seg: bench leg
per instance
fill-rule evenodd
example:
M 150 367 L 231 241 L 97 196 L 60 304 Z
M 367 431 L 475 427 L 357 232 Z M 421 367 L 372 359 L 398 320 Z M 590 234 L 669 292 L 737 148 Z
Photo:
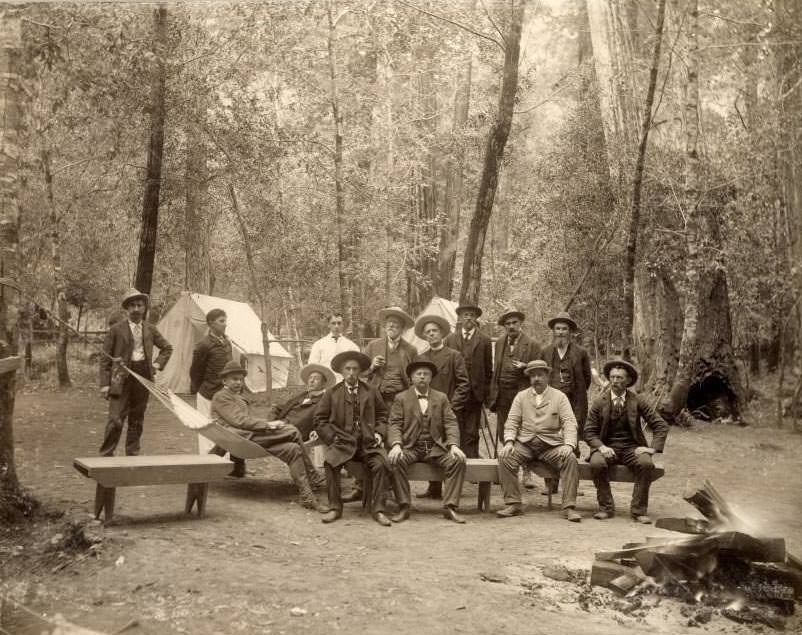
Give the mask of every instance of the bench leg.
M 104 519 L 107 523 L 112 520 L 114 510 L 115 496 L 116 488 L 107 488 L 97 483 L 96 489 L 95 502 L 94 508 L 95 514 L 95 518 L 99 519 L 101 512 L 104 512 Z
M 197 505 L 198 518 L 202 517 L 205 513 L 205 509 L 208 490 L 208 483 L 190 483 L 187 488 L 187 492 L 185 508 L 185 513 L 190 514 L 196 503 Z
M 477 510 L 486 512 L 490 511 L 491 482 L 487 481 L 480 481 L 478 484 L 478 495 Z

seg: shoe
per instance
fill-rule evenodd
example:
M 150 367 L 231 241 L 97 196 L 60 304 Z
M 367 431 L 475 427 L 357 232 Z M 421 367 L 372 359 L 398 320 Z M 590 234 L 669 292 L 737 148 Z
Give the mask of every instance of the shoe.
M 572 522 L 578 523 L 582 521 L 582 516 L 572 508 L 568 508 L 564 510 L 564 515 L 566 519 Z
M 416 498 L 438 500 L 442 499 L 442 492 L 434 491 L 429 488 L 425 492 L 416 494 Z
M 399 523 L 405 521 L 410 517 L 410 510 L 408 506 L 402 506 L 396 514 L 391 517 L 391 521 L 395 523 Z
M 501 518 L 505 518 L 523 515 L 524 513 L 522 506 L 519 504 L 511 504 L 496 512 L 496 516 Z
M 227 478 L 234 478 L 238 479 L 246 477 L 246 473 L 244 465 L 236 464 L 232 470 L 227 476 Z
M 632 514 L 632 520 L 635 522 L 642 524 L 652 524 L 652 520 L 649 516 L 645 515 L 636 515 Z
M 332 523 L 341 518 L 342 513 L 338 510 L 330 510 L 326 513 L 325 513 L 321 520 L 324 523 Z
M 443 516 L 447 519 L 459 524 L 464 524 L 466 521 L 457 512 L 455 508 L 451 507 L 445 507 L 443 511 Z
M 362 501 L 364 495 L 363 491 L 358 489 L 354 489 L 347 495 L 342 497 L 341 499 L 343 503 Z
M 599 520 L 604 520 L 608 519 L 613 518 L 614 514 L 611 512 L 601 510 L 593 514 L 593 518 Z
M 393 526 L 391 522 L 383 512 L 378 512 L 374 514 L 374 520 L 382 526 L 388 527 Z

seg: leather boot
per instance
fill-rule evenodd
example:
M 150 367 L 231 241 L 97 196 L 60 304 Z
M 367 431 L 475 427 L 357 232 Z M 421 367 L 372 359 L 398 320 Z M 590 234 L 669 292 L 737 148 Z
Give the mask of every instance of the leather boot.
M 321 490 L 326 488 L 326 478 L 316 470 L 308 452 L 304 448 L 303 460 L 309 482 L 313 490 Z
M 312 489 L 302 460 L 296 460 L 290 466 L 290 472 L 299 492 L 299 504 L 307 509 L 324 512 L 329 509 L 321 505 Z

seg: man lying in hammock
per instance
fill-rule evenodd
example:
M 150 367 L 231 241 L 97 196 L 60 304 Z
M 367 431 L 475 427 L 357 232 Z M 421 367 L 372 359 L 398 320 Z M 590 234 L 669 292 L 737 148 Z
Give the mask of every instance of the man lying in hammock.
M 316 484 L 321 478 L 316 472 L 304 449 L 301 435 L 296 427 L 280 420 L 272 421 L 251 416 L 248 395 L 243 392 L 245 371 L 237 362 L 228 362 L 219 375 L 224 387 L 214 394 L 211 404 L 212 419 L 217 423 L 229 428 L 258 445 L 287 464 L 292 478 L 299 490 L 301 503 L 305 508 L 328 511 L 321 506 L 310 485 L 310 478 Z M 231 457 L 235 464 L 235 475 L 244 475 L 244 460 Z M 216 454 L 224 454 L 226 450 L 216 447 L 211 451 Z

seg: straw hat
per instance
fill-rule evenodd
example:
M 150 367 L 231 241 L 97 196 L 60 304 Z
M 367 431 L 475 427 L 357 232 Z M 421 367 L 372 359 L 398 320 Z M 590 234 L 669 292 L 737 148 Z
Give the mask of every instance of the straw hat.
M 143 293 L 132 287 L 126 293 L 123 297 L 121 304 L 122 308 L 126 308 L 127 304 L 135 299 L 142 299 L 145 303 L 149 303 L 149 297 L 147 294 Z
M 548 363 L 543 360 L 533 360 L 528 362 L 523 372 L 528 376 L 532 374 L 538 370 L 543 370 L 547 372 L 551 372 L 551 368 Z
M 402 321 L 403 328 L 407 329 L 413 326 L 414 322 L 413 318 L 400 307 L 396 306 L 384 307 L 379 311 L 378 315 L 380 322 L 385 322 L 387 318 L 392 316 L 396 317 Z
M 425 325 L 429 323 L 434 323 L 438 325 L 441 331 L 442 337 L 444 337 L 451 332 L 451 327 L 448 321 L 440 316 L 431 314 L 418 317 L 415 323 L 415 328 L 414 332 L 418 338 L 425 339 L 423 332 Z
M 332 370 L 328 367 L 319 364 L 311 363 L 300 369 L 300 378 L 302 382 L 306 383 L 310 375 L 314 372 L 320 373 L 324 377 L 325 383 L 325 387 L 328 388 L 332 387 L 336 382 L 336 378 Z

